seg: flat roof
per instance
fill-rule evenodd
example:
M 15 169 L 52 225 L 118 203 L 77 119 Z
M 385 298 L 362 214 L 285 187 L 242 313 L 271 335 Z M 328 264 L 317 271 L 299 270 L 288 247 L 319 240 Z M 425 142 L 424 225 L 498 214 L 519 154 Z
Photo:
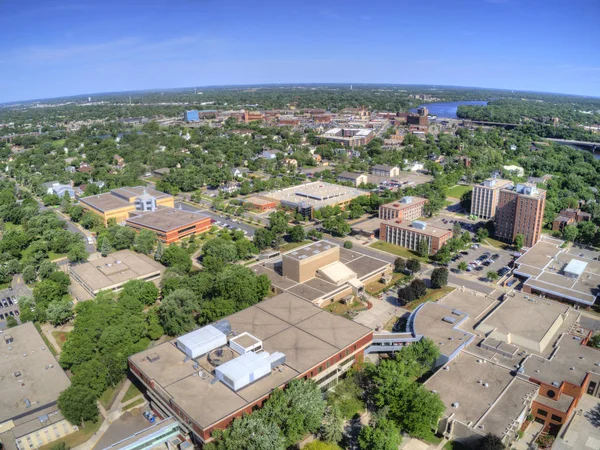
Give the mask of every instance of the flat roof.
M 338 175 L 338 178 L 349 179 L 356 180 L 361 177 L 366 175 L 366 174 L 359 172 L 354 172 L 344 171 Z
M 80 201 L 100 211 L 105 212 L 134 205 L 127 200 L 126 199 L 143 195 L 145 190 L 148 195 L 156 197 L 157 199 L 171 197 L 170 195 L 153 189 L 142 186 L 135 186 L 133 187 L 123 187 L 111 190 L 112 191 L 106 193 L 80 198 Z
M 468 314 L 468 318 L 462 323 L 461 328 L 470 330 L 482 317 L 500 303 L 497 299 L 485 295 L 479 292 L 470 290 L 463 288 L 457 288 L 436 302 L 449 308 L 458 310 Z
M 209 216 L 199 213 L 192 212 L 171 208 L 159 208 L 152 212 L 142 213 L 131 217 L 126 220 L 126 223 L 131 223 L 163 232 L 167 232 L 195 224 L 195 223 L 209 219 Z
M 225 318 L 231 325 L 233 334 L 249 333 L 262 341 L 264 350 L 270 353 L 283 352 L 287 360 L 280 370 L 274 370 L 267 376 L 234 392 L 221 382 L 213 382 L 213 374 L 203 378 L 198 375 L 194 360 L 185 361 L 185 354 L 176 347 L 173 340 L 154 347 L 130 357 L 130 362 L 140 369 L 145 376 L 153 380 L 173 398 L 173 402 L 204 429 L 245 407 L 249 403 L 265 395 L 334 355 L 344 348 L 373 332 L 369 328 L 321 309 L 292 294 L 285 292 Z M 202 368 L 211 367 L 207 361 L 202 361 Z M 147 358 L 151 355 L 159 357 L 152 362 Z
M 319 255 L 324 252 L 336 248 L 339 250 L 340 246 L 338 244 L 325 240 L 321 240 L 292 250 L 282 255 L 295 260 L 303 260 L 315 256 Z
M 133 279 L 143 279 L 152 275 L 161 273 L 166 269 L 163 265 L 148 256 L 127 250 L 122 250 L 110 254 L 105 257 L 79 264 L 70 267 L 71 277 L 75 276 L 75 282 L 80 280 L 95 292 L 115 286 L 124 284 L 126 282 Z
M 527 395 L 533 395 L 539 387 L 527 381 L 515 378 L 509 369 L 463 350 L 459 355 L 446 365 L 448 370 L 439 369 L 424 385 L 427 389 L 437 392 L 446 406 L 445 417 L 454 414 L 454 419 L 473 427 L 484 417 L 483 423 L 497 429 L 500 436 L 511 421 L 517 418 L 521 410 L 525 408 L 524 401 Z M 490 431 L 486 425 L 482 433 Z
M 400 229 L 412 231 L 423 235 L 435 237 L 439 237 L 448 235 L 452 235 L 452 231 L 450 230 L 431 226 L 427 224 L 424 229 L 414 227 L 412 223 L 410 223 L 396 219 L 390 219 L 392 220 L 382 221 L 387 226 Z
M 515 263 L 517 268 L 515 274 L 529 278 L 524 284 L 543 293 L 553 294 L 571 301 L 592 305 L 600 293 L 598 287 L 600 283 L 600 261 L 593 259 L 600 257 L 600 253 L 580 246 L 561 248 L 563 241 L 545 238 L 537 243 L 518 259 Z M 575 266 L 577 272 L 567 274 L 569 267 Z
M 369 192 L 352 187 L 338 185 L 321 181 L 317 181 L 275 191 L 267 192 L 262 195 L 263 197 L 281 202 L 284 206 L 296 207 L 303 203 L 313 207 L 319 209 L 325 206 L 332 206 L 348 202 L 357 197 L 364 195 L 369 195 Z
M 593 372 L 600 375 L 600 367 L 595 364 L 600 364 L 600 351 L 591 347 L 581 345 L 581 337 L 570 334 L 564 334 L 555 346 L 555 351 L 547 358 L 533 354 L 527 357 L 523 366 L 526 375 L 547 384 L 559 383 L 559 386 L 564 380 L 579 387 L 583 382 L 588 372 Z
M 0 423 L 17 417 L 42 407 L 54 405 L 60 393 L 70 386 L 70 381 L 32 323 L 26 323 L 12 328 L 0 331 L 0 383 Z M 12 337 L 12 342 L 6 343 L 6 337 Z M 28 407 L 26 401 L 31 402 Z
M 515 335 L 540 343 L 547 335 L 551 330 L 552 327 L 561 316 L 564 317 L 569 313 L 570 307 L 566 305 L 551 301 L 525 295 L 519 292 L 515 292 L 514 295 L 505 295 L 501 304 L 485 318 L 477 328 L 479 330 L 483 326 L 491 327 L 503 333 Z
M 406 196 L 401 199 L 379 206 L 388 209 L 401 210 L 413 206 L 417 204 L 423 203 L 429 201 L 425 198 L 413 196 Z
M 252 196 L 245 199 L 243 199 L 243 202 L 249 203 L 257 205 L 265 205 L 272 204 L 273 200 L 262 198 L 258 196 Z

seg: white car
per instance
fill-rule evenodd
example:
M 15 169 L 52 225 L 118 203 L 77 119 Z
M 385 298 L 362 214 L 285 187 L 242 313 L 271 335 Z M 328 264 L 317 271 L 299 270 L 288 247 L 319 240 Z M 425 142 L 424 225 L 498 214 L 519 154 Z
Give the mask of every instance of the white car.
M 94 238 L 92 236 L 88 236 L 87 239 L 88 244 L 93 245 L 94 243 Z

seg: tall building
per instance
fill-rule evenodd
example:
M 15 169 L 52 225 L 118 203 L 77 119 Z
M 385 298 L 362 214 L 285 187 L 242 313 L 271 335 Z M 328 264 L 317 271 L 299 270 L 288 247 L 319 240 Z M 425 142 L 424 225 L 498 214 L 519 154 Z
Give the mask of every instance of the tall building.
M 540 239 L 545 207 L 546 191 L 539 189 L 534 185 L 529 183 L 524 183 L 516 186 L 500 190 L 495 221 L 496 233 L 496 238 L 509 242 L 513 242 L 518 233 L 524 235 L 524 247 L 531 247 Z
M 494 178 L 485 180 L 482 184 L 474 186 L 472 194 L 471 209 L 471 214 L 475 215 L 484 220 L 490 220 L 495 216 L 498 203 L 499 193 L 501 189 L 507 188 L 512 185 L 512 181 L 501 179 L 492 179 Z
M 428 201 L 427 199 L 418 197 L 408 196 L 404 196 L 401 200 L 382 205 L 380 205 L 379 212 L 379 218 L 384 220 L 397 219 L 401 221 L 411 221 L 416 220 L 424 216 L 425 214 L 424 208 Z

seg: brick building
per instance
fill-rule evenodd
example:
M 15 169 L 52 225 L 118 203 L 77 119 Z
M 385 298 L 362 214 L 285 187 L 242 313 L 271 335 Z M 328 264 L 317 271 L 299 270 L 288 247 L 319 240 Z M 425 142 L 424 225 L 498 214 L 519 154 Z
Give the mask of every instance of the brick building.
M 424 198 L 410 196 L 406 196 L 400 200 L 379 206 L 379 218 L 385 220 L 396 219 L 402 221 L 406 221 L 410 222 L 418 219 L 424 216 L 424 210 L 425 206 L 428 202 L 428 200 Z
M 579 209 L 574 209 L 568 208 L 560 211 L 558 215 L 554 220 L 552 224 L 552 231 L 562 231 L 566 226 L 578 223 L 583 221 L 587 221 L 591 220 L 591 214 L 583 212 Z
M 489 220 L 495 217 L 498 204 L 499 194 L 500 190 L 508 187 L 512 185 L 512 181 L 503 179 L 490 178 L 486 180 L 481 184 L 473 187 L 471 206 L 471 214 L 475 215 L 479 218 L 485 220 Z
M 513 242 L 516 236 L 521 233 L 524 237 L 524 247 L 531 247 L 540 239 L 545 207 L 546 191 L 539 189 L 534 185 L 527 183 L 523 184 L 519 184 L 515 187 L 501 189 L 499 193 L 497 212 L 495 218 L 496 230 L 495 234 L 498 239 L 508 242 Z
M 424 240 L 428 243 L 429 254 L 436 254 L 447 241 L 452 238 L 452 231 L 444 229 L 428 226 L 425 222 L 415 221 L 408 223 L 398 220 L 390 220 L 381 223 L 379 239 L 389 243 L 401 246 L 413 251 L 418 251 L 420 240 Z
M 131 215 L 126 221 L 126 225 L 131 227 L 138 231 L 145 229 L 155 232 L 160 240 L 167 244 L 177 242 L 184 237 L 209 231 L 212 225 L 212 219 L 208 216 L 202 214 L 170 208 L 160 208 L 155 211 Z

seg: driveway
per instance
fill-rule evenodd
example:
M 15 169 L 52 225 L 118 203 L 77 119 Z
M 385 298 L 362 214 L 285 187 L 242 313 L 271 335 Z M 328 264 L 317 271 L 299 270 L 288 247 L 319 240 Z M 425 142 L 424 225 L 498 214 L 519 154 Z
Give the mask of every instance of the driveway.
M 378 299 L 372 296 L 368 296 L 369 301 L 373 304 L 373 308 L 359 312 L 353 320 L 374 330 L 378 327 L 382 329 L 388 321 L 394 317 L 400 317 L 409 311 L 396 306 L 395 300 L 396 298 L 391 296 L 386 298 Z

